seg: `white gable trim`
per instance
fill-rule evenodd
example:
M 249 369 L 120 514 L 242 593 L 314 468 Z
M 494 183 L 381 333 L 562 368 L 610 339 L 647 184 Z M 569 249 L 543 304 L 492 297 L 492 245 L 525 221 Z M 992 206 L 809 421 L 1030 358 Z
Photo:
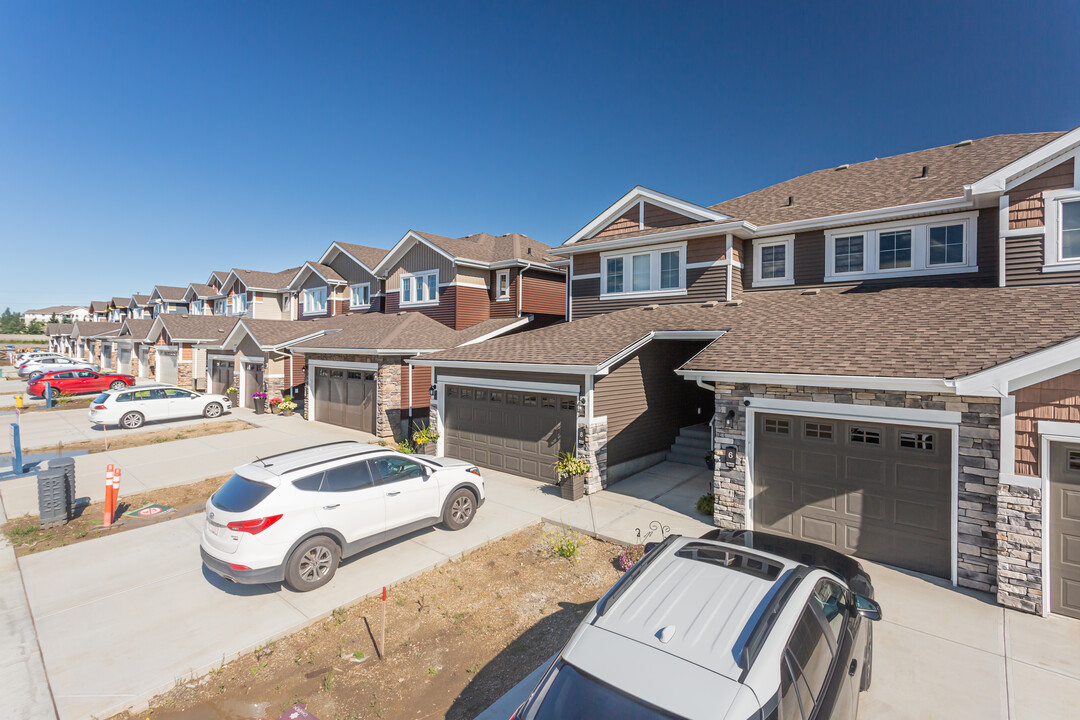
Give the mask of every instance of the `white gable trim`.
M 639 205 L 639 227 L 643 220 L 643 203 L 647 202 L 686 216 L 691 220 L 702 221 L 720 221 L 732 219 L 729 216 L 657 191 L 640 186 L 636 186 L 571 237 L 563 245 L 570 245 L 582 239 L 590 238 L 620 216 L 632 208 L 635 204 Z
M 327 264 L 328 259 L 332 256 L 332 251 L 336 251 L 345 255 L 354 261 L 370 274 L 375 275 L 375 270 L 357 258 L 346 249 L 335 241 L 331 245 L 323 254 L 319 260 L 319 264 Z
M 1005 192 L 1012 179 L 1034 167 L 1040 166 L 1066 152 L 1073 146 L 1080 143 L 1080 126 L 1000 169 L 969 186 L 971 194 L 975 195 L 987 193 L 996 193 Z
M 380 277 L 392 265 L 407 253 L 414 243 L 423 244 L 453 262 L 457 259 L 441 248 L 424 238 L 413 230 L 409 230 L 391 249 L 390 251 L 374 269 L 373 273 Z

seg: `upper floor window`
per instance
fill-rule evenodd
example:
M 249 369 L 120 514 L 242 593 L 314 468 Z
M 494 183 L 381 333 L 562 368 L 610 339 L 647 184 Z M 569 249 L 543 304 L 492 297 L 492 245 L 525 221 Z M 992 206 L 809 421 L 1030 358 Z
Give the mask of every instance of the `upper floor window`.
M 1061 248 L 1061 258 L 1071 260 L 1080 260 L 1080 199 L 1065 202 L 1061 202 L 1060 242 Z
M 1080 189 L 1070 189 L 1047 191 L 1043 193 L 1045 209 L 1044 271 L 1075 271 L 1080 263 Z
M 242 292 L 233 295 L 233 313 L 237 315 L 242 315 L 246 313 L 247 309 L 247 298 L 246 293 Z
M 852 279 L 902 277 L 908 275 L 925 275 L 977 271 L 975 250 L 977 213 L 972 212 L 923 223 L 891 223 L 859 228 L 848 228 L 826 233 L 826 253 L 825 282 L 834 282 Z
M 225 299 L 219 299 L 214 301 L 214 315 L 225 315 Z
M 401 286 L 400 291 L 400 304 L 404 305 L 411 304 L 433 304 L 438 302 L 438 271 L 429 271 L 422 273 L 403 274 L 400 279 Z
M 351 286 L 350 308 L 360 308 L 370 306 L 370 283 L 364 283 Z
M 794 235 L 777 238 L 771 238 L 755 241 L 753 246 L 754 254 L 754 286 L 788 285 L 793 284 L 793 245 Z
M 326 312 L 327 292 L 325 287 L 319 288 L 305 289 L 302 294 L 303 296 L 303 306 L 305 314 L 314 314 Z
M 496 300 L 510 300 L 510 270 L 502 270 L 497 272 L 496 277 Z
M 195 300 L 192 305 L 192 312 L 195 314 L 203 314 L 203 301 L 199 300 Z
M 685 292 L 685 245 L 662 247 L 644 251 L 603 254 L 601 262 L 601 281 L 602 295 L 637 294 L 679 294 Z

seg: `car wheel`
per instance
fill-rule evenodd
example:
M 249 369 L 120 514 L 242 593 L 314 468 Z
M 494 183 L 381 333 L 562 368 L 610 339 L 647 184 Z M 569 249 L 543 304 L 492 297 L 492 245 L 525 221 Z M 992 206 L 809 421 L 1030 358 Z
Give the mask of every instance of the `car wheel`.
M 451 494 L 447 501 L 443 516 L 443 523 L 451 530 L 459 530 L 469 525 L 474 517 L 477 503 L 476 496 L 469 489 L 461 488 Z
M 872 677 L 873 636 L 873 626 L 868 627 L 868 636 L 867 647 L 863 665 L 863 670 L 860 683 L 860 692 L 866 691 L 870 688 Z
M 126 384 L 122 381 L 117 380 L 111 383 L 109 387 L 112 390 L 117 390 L 125 388 Z
M 305 541 L 292 553 L 287 564 L 285 576 L 286 582 L 296 592 L 307 592 L 318 588 L 329 582 L 335 574 L 339 559 L 340 552 L 336 543 L 328 537 L 316 536 Z
M 207 418 L 215 418 L 220 416 L 223 412 L 223 408 L 221 404 L 216 402 L 211 402 L 204 408 L 203 415 Z
M 136 429 L 142 426 L 144 422 L 144 416 L 138 412 L 133 411 L 125 414 L 121 417 L 120 422 L 121 427 L 128 429 Z

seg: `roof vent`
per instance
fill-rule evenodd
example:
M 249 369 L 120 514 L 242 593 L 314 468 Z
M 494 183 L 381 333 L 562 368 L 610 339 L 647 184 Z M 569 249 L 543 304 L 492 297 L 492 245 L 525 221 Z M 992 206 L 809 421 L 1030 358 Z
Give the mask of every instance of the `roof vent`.
M 923 165 L 920 177 L 924 179 L 929 177 L 929 166 L 927 165 Z
M 530 255 L 532 254 L 532 249 L 531 247 L 527 247 L 527 254 Z
M 809 289 L 802 291 L 801 295 L 816 295 L 820 294 L 820 289 Z
M 711 300 L 704 303 L 703 303 L 702 307 L 708 307 L 706 308 L 716 307 L 719 303 L 719 302 L 715 300 Z
M 643 307 L 644 311 L 645 310 L 651 311 L 656 309 L 660 306 L 656 304 L 651 304 Z
M 960 142 L 955 145 L 955 147 L 962 147 L 971 145 L 973 141 L 971 139 L 967 139 Z
M 787 207 L 791 207 L 794 206 L 794 196 L 789 196 L 788 199 L 787 203 Z
M 407 311 L 398 311 L 397 315 L 402 316 L 407 314 Z
M 850 164 L 843 164 L 838 166 L 833 170 L 839 171 L 848 169 L 850 166 Z
M 742 300 L 740 299 L 736 299 L 738 300 L 734 300 L 726 302 L 725 301 L 725 306 L 738 306 L 742 304 Z

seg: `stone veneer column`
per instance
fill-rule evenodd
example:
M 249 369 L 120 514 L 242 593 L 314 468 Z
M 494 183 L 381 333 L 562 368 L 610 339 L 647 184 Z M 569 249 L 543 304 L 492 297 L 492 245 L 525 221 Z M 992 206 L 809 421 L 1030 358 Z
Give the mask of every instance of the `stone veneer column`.
M 607 486 L 607 421 L 594 422 L 590 425 L 580 425 L 576 427 L 585 429 L 585 437 L 583 445 L 579 443 L 578 450 L 579 455 L 590 465 L 590 472 L 585 481 L 585 493 L 590 494 L 598 492 Z
M 376 436 L 382 439 L 400 442 L 406 438 L 401 421 L 400 399 L 401 375 L 399 362 L 386 362 L 379 364 L 379 368 L 376 372 L 377 388 Z M 370 358 L 363 358 L 364 361 L 370 361 Z
M 264 379 L 267 395 L 267 401 L 268 403 L 270 398 L 280 398 L 283 396 L 284 386 L 284 377 L 272 377 L 268 376 Z
M 186 388 L 193 388 L 192 363 L 181 363 L 179 358 L 182 354 L 182 350 L 178 353 L 177 368 L 177 382 L 178 386 Z
M 1000 604 L 1019 610 L 1042 614 L 1044 607 L 1042 580 L 1043 565 L 1042 546 L 1042 505 L 1041 490 L 1017 485 L 999 484 L 997 499 L 997 599 Z
M 729 469 L 719 456 L 716 461 L 713 474 L 714 510 L 713 519 L 716 526 L 728 529 L 740 529 L 746 527 L 746 413 L 742 401 L 744 393 L 738 391 L 735 385 L 716 384 L 714 447 L 720 455 L 725 446 L 734 444 L 737 448 L 736 466 Z M 726 417 L 731 409 L 736 413 L 731 428 L 726 427 Z

